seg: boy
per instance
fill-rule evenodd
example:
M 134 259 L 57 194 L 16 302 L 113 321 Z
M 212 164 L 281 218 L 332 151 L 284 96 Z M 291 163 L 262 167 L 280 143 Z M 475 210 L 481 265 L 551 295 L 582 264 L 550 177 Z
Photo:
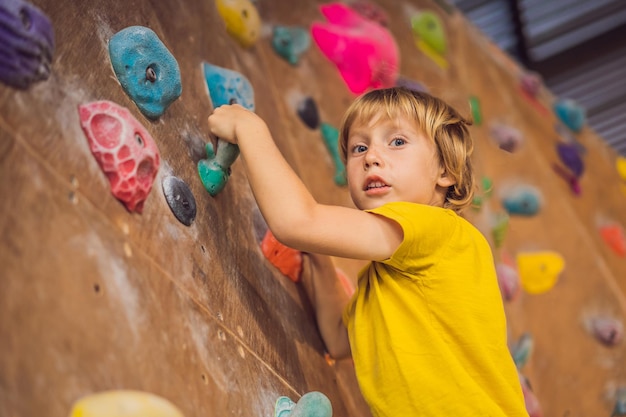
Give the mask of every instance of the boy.
M 374 90 L 359 97 L 349 108 L 342 123 L 340 143 L 346 166 L 349 192 L 357 209 L 318 204 L 276 148 L 265 123 L 258 116 L 237 105 L 220 107 L 208 118 L 212 134 L 239 145 L 253 193 L 272 232 L 281 243 L 305 252 L 372 261 L 359 275 L 358 288 L 350 301 L 338 285 L 327 258 L 311 256 L 313 267 L 313 297 L 320 331 L 330 354 L 336 358 L 353 356 L 359 386 L 374 416 L 527 416 L 517 373 L 506 344 L 506 324 L 490 248 L 481 233 L 456 213 L 471 203 L 474 185 L 470 158 L 473 147 L 466 121 L 446 103 L 427 94 L 400 88 Z

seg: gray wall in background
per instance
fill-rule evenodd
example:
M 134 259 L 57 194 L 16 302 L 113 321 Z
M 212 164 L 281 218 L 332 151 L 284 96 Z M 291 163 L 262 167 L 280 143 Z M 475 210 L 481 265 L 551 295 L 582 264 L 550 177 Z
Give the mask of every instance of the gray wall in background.
M 540 73 L 549 89 L 560 98 L 572 98 L 586 109 L 589 125 L 611 146 L 622 155 L 626 156 L 626 75 L 626 0 L 449 0 L 492 40 L 526 67 Z

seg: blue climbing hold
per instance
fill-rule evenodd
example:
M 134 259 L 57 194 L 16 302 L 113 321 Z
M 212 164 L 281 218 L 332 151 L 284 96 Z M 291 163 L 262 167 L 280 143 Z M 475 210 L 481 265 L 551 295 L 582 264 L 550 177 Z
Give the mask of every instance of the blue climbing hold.
M 0 4 L 0 80 L 10 86 L 21 89 L 26 89 L 32 84 L 49 78 L 52 58 L 54 50 L 54 34 L 50 20 L 40 9 L 22 0 L 2 0 Z
M 586 121 L 586 117 L 584 109 L 573 100 L 569 99 L 563 99 L 557 101 L 554 105 L 554 110 L 559 120 L 571 130 L 576 133 L 580 132 Z
M 293 65 L 297 65 L 300 56 L 309 49 L 311 42 L 311 38 L 307 29 L 296 27 L 274 26 L 273 32 L 272 45 L 277 54 Z
M 202 67 L 209 95 L 214 108 L 216 108 L 222 105 L 236 103 L 252 111 L 255 109 L 254 102 L 254 92 L 251 84 L 247 78 L 238 72 L 203 62 Z
M 178 63 L 170 52 L 151 29 L 140 26 L 131 26 L 117 33 L 109 41 L 109 54 L 114 71 L 122 87 L 146 117 L 154 119 L 160 117 L 170 104 L 180 96 L 182 91 L 181 77 Z
M 531 216 L 537 214 L 540 208 L 541 204 L 539 192 L 532 187 L 528 186 L 526 187 L 518 187 L 511 190 L 502 202 L 505 209 L 510 215 Z

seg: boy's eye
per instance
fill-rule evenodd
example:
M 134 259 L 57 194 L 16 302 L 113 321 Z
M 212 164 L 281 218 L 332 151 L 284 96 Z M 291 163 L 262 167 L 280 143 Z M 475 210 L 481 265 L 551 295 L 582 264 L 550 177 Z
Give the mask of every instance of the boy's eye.
M 402 138 L 394 138 L 392 141 L 392 145 L 395 146 L 401 146 L 405 144 L 406 142 L 406 140 Z
M 368 148 L 364 145 L 355 145 L 353 148 L 353 153 L 361 153 L 366 151 L 367 149 Z

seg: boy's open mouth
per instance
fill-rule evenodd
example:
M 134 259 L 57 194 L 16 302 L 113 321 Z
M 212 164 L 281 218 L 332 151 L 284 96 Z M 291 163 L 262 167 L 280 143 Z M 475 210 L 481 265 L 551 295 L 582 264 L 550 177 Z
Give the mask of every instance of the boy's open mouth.
M 365 191 L 389 187 L 389 185 L 385 183 L 382 179 L 378 178 L 368 178 L 365 183 L 364 190 Z

